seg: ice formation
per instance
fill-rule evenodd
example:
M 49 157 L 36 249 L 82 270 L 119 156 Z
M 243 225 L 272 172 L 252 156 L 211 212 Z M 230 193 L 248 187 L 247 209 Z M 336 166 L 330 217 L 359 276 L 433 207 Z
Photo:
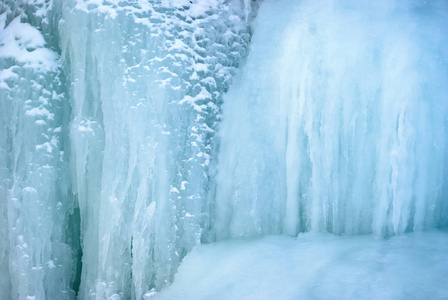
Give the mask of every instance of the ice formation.
M 448 86 L 444 83 L 448 78 L 448 42 L 447 1 L 437 1 L 431 4 L 420 1 L 328 1 L 322 2 L 285 0 L 264 2 L 255 21 L 251 50 L 242 71 L 226 97 L 223 109 L 219 174 L 217 180 L 215 235 L 219 238 L 282 232 L 293 236 L 302 231 L 325 231 L 348 234 L 371 233 L 387 236 L 446 224 L 448 210 L 448 150 Z
M 46 1 L 6 2 L 2 9 L 2 31 L 0 36 L 1 80 L 1 198 L 0 298 L 72 299 L 77 294 L 80 299 L 97 298 L 142 298 L 147 291 L 163 287 L 170 281 L 182 257 L 200 242 L 203 220 L 202 212 L 208 190 L 210 158 L 214 150 L 213 140 L 223 95 L 241 58 L 245 56 L 250 35 L 248 25 L 250 10 L 238 1 Z
M 342 234 L 372 234 L 382 237 L 446 226 L 448 222 L 448 85 L 448 3 L 444 1 L 369 1 L 243 0 L 3 0 L 0 9 L 0 299 L 147 299 L 171 283 L 182 259 L 197 245 L 235 237 L 283 234 L 292 236 L 309 231 Z

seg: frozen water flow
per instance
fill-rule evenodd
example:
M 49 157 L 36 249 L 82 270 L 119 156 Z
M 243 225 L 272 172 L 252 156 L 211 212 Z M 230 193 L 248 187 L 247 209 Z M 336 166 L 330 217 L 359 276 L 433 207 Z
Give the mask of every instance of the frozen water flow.
M 0 7 L 0 125 L 0 196 L 0 298 L 73 299 L 138 298 L 153 288 L 159 289 L 170 282 L 181 260 L 201 239 L 202 226 L 208 222 L 203 213 L 209 187 L 209 171 L 215 151 L 214 134 L 219 121 L 222 98 L 241 59 L 245 55 L 250 36 L 248 25 L 249 9 L 241 1 L 187 1 L 109 1 L 87 0 L 23 1 L 5 0 Z
M 214 234 L 217 239 L 271 233 L 283 233 L 293 236 L 305 231 L 327 231 L 346 234 L 373 233 L 384 237 L 446 224 L 448 213 L 448 117 L 448 30 L 448 3 L 444 1 L 302 1 L 264 1 L 254 23 L 250 51 L 246 62 L 225 99 L 220 134 L 220 146 L 215 206 Z
M 279 237 L 241 244 L 241 248 L 256 252 L 254 244 L 264 249 L 256 258 L 268 262 L 269 268 L 312 275 L 314 282 L 305 282 L 302 291 L 283 277 L 265 276 L 266 295 L 297 293 L 325 298 L 332 291 L 358 296 L 370 292 L 388 296 L 396 292 L 407 297 L 403 283 L 419 286 L 413 274 L 406 278 L 392 278 L 419 267 L 415 259 L 431 254 L 442 264 L 435 267 L 430 259 L 424 261 L 431 267 L 421 281 L 428 284 L 414 294 L 444 298 L 441 275 L 446 265 L 444 235 L 417 233 L 448 225 L 448 84 L 448 3 L 444 0 L 325 0 L 321 1 L 295 0 L 40 0 L 27 1 L 3 0 L 0 6 L 0 299 L 141 299 L 151 297 L 171 283 L 183 258 L 197 245 L 232 238 L 280 234 L 294 236 L 304 232 L 330 232 L 343 235 L 374 234 L 370 237 L 340 238 L 310 234 L 295 240 Z M 234 263 L 221 269 L 218 253 L 202 252 L 200 247 L 186 262 L 175 286 L 183 285 L 185 272 L 194 268 L 188 261 L 217 260 L 215 278 L 228 277 L 228 289 L 243 275 Z M 334 286 L 337 272 L 349 273 L 344 255 L 350 253 L 364 262 L 356 271 L 368 280 L 379 279 L 385 289 L 383 294 L 364 280 L 350 289 L 352 276 L 341 282 L 347 293 Z M 249 278 L 232 292 L 247 296 L 255 281 Z M 232 242 L 216 246 L 225 258 L 233 253 Z M 292 252 L 307 253 L 306 245 L 315 250 L 306 264 Z M 214 287 L 224 290 L 218 281 L 208 283 L 204 296 Z M 235 261 L 246 260 L 249 252 L 240 249 Z M 380 239 L 415 231 L 415 234 L 385 241 Z M 417 249 L 404 249 L 400 243 L 416 244 Z M 321 257 L 328 257 L 328 266 L 319 264 Z M 200 288 L 200 280 L 190 288 L 192 292 Z M 320 291 L 316 288 L 320 283 L 330 288 Z M 281 277 L 285 285 L 272 286 Z M 383 253 L 392 259 L 380 260 Z M 268 266 L 261 261 L 259 271 Z

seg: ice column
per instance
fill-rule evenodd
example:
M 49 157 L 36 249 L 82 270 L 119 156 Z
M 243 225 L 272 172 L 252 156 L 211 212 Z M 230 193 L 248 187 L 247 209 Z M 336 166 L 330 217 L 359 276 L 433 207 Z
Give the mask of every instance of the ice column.
M 57 53 L 57 35 L 50 36 L 54 31 L 53 23 L 58 17 L 46 4 L 36 5 L 6 0 L 3 4 L 0 19 L 0 125 L 2 130 L 0 137 L 0 298 L 24 299 L 28 297 L 62 299 L 74 298 L 72 287 L 74 274 L 72 266 L 74 254 L 66 233 L 69 216 L 73 207 L 68 195 L 68 186 L 67 177 L 61 171 L 66 168 L 63 118 L 66 111 L 64 89 L 64 79 Z

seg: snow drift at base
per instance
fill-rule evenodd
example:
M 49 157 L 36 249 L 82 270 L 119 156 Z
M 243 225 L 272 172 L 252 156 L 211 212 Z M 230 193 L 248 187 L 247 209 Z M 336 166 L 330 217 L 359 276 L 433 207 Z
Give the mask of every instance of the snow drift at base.
M 448 282 L 448 232 L 433 231 L 422 233 L 412 233 L 384 240 L 375 238 L 371 235 L 357 236 L 337 236 L 326 233 L 304 233 L 295 238 L 280 236 L 270 236 L 259 239 L 245 238 L 197 246 L 183 261 L 172 285 L 165 290 L 155 295 L 154 300 L 169 299 L 216 299 L 284 299 L 446 299 Z

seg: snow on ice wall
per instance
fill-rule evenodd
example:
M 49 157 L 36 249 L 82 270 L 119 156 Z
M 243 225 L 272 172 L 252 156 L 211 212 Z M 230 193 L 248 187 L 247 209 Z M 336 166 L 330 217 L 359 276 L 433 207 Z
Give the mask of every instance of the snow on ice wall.
M 249 56 L 235 78 L 236 69 L 246 54 L 250 36 L 251 7 L 259 1 L 184 0 L 168 1 L 35 0 L 31 1 L 5 1 L 1 8 L 0 67 L 0 298 L 73 299 L 117 299 L 145 299 L 171 282 L 181 260 L 196 244 L 233 237 L 278 233 L 294 235 L 302 231 L 327 231 L 350 234 L 376 232 L 380 237 L 447 224 L 447 86 L 447 10 L 443 2 L 426 3 L 397 1 L 381 3 L 328 1 L 318 6 L 309 1 L 265 1 L 253 26 L 254 34 Z M 232 79 L 236 83 L 223 100 Z M 220 112 L 224 100 L 223 122 Z
M 180 261 L 191 248 L 200 242 L 202 228 L 208 227 L 206 199 L 209 187 L 209 171 L 215 149 L 214 134 L 219 119 L 222 97 L 240 60 L 244 57 L 250 36 L 247 21 L 250 17 L 250 2 L 230 1 L 36 1 L 4 2 L 1 56 L 2 128 L 7 128 L 7 134 L 1 136 L 2 177 L 0 266 L 2 273 L 0 293 L 3 297 L 21 298 L 30 297 L 55 299 L 74 298 L 76 291 L 81 299 L 98 298 L 143 298 L 144 294 L 154 288 L 159 289 L 171 281 Z
M 426 2 L 418 1 L 283 1 L 265 1 L 260 7 L 254 26 L 254 32 L 247 62 L 224 100 L 218 173 L 214 233 L 217 239 L 271 233 L 284 233 L 292 235 L 305 231 L 326 231 L 348 234 L 371 233 L 387 236 L 446 224 L 448 215 L 448 153 L 447 149 L 448 135 L 448 30 L 448 7 L 445 1 Z
M 201 214 L 208 189 L 208 172 L 215 128 L 219 118 L 222 93 L 227 89 L 234 69 L 245 54 L 249 36 L 243 13 L 238 16 L 239 3 L 226 5 L 218 1 L 209 1 L 192 5 L 189 1 L 167 2 L 111 2 L 104 6 L 93 2 L 69 1 L 64 4 L 64 16 L 60 25 L 63 55 L 70 65 L 71 120 L 70 125 L 71 159 L 73 190 L 79 203 L 83 246 L 83 266 L 81 278 L 80 297 L 87 298 L 94 294 L 99 298 L 115 296 L 140 299 L 144 293 L 154 287 L 158 289 L 170 282 L 181 259 L 192 247 L 200 242 L 201 228 L 206 220 Z
M 74 294 L 68 288 L 73 272 L 73 252 L 67 239 L 69 213 L 73 205 L 67 194 L 68 181 L 62 170 L 66 169 L 64 147 L 64 111 L 67 106 L 64 91 L 64 78 L 58 61 L 56 35 L 52 30 L 51 23 L 59 17 L 45 5 L 32 5 L 25 2 L 4 1 L 1 8 L 0 25 L 0 119 L 1 128 L 0 139 L 0 298 L 5 299 L 16 298 L 23 299 L 28 296 L 34 296 L 40 300 L 46 297 L 56 299 L 73 298 Z M 45 30 L 48 34 L 46 43 L 41 30 Z

